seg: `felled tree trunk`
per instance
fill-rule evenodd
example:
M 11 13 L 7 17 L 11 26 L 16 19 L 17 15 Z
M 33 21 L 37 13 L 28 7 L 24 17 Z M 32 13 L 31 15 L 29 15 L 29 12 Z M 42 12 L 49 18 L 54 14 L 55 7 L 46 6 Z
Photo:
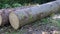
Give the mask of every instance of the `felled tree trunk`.
M 15 11 L 17 11 L 23 9 L 30 7 L 33 7 L 31 6 L 22 6 L 22 7 L 10 8 L 4 9 L 0 9 L 0 26 L 3 26 L 9 24 L 9 19 L 8 16 L 9 18 L 9 13 Z
M 4 26 L 4 25 L 9 23 L 8 14 L 9 16 L 9 13 L 14 9 L 10 8 L 12 9 L 1 9 L 0 12 L 0 26 Z
M 51 2 L 44 4 L 32 7 L 24 9 L 19 10 L 19 9 L 16 11 L 11 12 L 9 15 L 10 24 L 11 24 L 14 29 L 17 29 L 24 25 L 32 22 L 42 18 L 47 16 L 51 14 L 51 13 L 55 13 L 58 12 L 58 11 L 60 7 L 60 6 L 59 2 L 55 1 L 54 1 L 52 2 Z
M 2 22 L 2 18 L 3 14 L 2 16 L 3 11 L 1 9 L 0 12 L 0 27 Z

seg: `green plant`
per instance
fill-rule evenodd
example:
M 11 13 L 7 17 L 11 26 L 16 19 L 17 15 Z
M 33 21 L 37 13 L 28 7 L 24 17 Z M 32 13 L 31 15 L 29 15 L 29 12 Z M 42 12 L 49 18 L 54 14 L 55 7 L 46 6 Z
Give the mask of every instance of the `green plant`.
M 12 7 L 21 7 L 22 5 L 18 3 L 14 3 L 13 5 L 12 3 Z
M 1 7 L 4 8 L 9 8 L 12 7 L 8 4 L 5 4 Z

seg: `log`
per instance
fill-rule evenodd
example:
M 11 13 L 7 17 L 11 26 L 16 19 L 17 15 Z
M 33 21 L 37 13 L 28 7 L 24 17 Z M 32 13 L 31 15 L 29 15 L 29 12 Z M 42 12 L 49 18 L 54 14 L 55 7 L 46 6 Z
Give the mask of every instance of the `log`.
M 47 16 L 53 13 L 59 12 L 58 11 L 60 8 L 60 2 L 56 1 L 52 1 L 54 2 L 51 2 L 44 4 L 36 6 L 23 9 L 19 10 L 19 9 L 16 11 L 10 12 L 9 16 L 9 20 L 11 25 L 14 29 L 18 29 L 22 26 L 26 24 L 31 23 L 37 20 Z
M 1 9 L 0 12 L 0 26 L 2 22 L 2 13 L 3 13 Z
M 0 26 L 9 25 L 9 19 L 8 16 L 9 18 L 9 13 L 12 11 L 17 11 L 17 8 L 19 10 L 24 9 L 30 7 L 32 7 L 32 5 L 30 6 L 24 6 L 20 7 L 10 8 L 0 9 Z
M 0 12 L 0 26 L 3 26 L 9 23 L 8 15 L 12 9 L 13 8 L 9 9 L 1 9 Z

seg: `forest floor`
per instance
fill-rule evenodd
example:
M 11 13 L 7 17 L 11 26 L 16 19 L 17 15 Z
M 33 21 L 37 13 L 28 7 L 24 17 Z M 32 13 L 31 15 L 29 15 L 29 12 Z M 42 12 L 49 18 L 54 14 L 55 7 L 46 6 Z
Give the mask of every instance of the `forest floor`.
M 56 31 L 60 31 L 60 18 L 59 18 L 60 14 L 54 14 L 53 16 L 50 17 L 47 17 L 40 20 L 38 20 L 30 24 L 28 24 L 20 28 L 21 29 L 15 30 L 10 25 L 9 26 L 0 27 L 0 34 L 42 34 L 41 32 L 43 31 L 50 32 L 56 30 Z M 56 16 L 56 15 L 58 15 Z M 58 16 L 58 17 L 57 17 Z

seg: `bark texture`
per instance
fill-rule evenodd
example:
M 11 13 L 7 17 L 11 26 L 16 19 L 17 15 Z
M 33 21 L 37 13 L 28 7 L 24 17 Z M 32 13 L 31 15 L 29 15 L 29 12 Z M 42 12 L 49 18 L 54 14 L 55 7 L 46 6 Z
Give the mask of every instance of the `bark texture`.
M 10 8 L 0 9 L 0 18 L 1 16 L 0 21 L 0 26 L 5 26 L 3 25 L 9 24 L 9 13 L 17 10 L 17 11 L 23 9 L 30 7 L 33 7 L 31 6 L 22 6 L 22 7 Z
M 27 8 L 19 10 L 19 9 L 14 11 L 9 14 L 9 17 L 10 23 L 14 29 L 17 29 L 24 25 L 32 22 L 42 18 L 47 16 L 51 14 L 51 13 L 55 13 L 58 12 L 59 8 L 60 10 L 60 2 L 56 1 L 52 1 L 54 2 L 50 2 L 45 4 L 40 5 Z M 13 16 L 12 17 L 12 15 L 13 15 Z
M 8 17 L 9 13 L 14 9 L 10 8 L 12 9 L 8 8 L 10 9 L 1 9 L 0 12 L 0 17 L 1 15 L 0 21 L 0 23 L 1 21 L 0 26 L 4 26 L 4 25 L 9 23 L 9 21 Z

